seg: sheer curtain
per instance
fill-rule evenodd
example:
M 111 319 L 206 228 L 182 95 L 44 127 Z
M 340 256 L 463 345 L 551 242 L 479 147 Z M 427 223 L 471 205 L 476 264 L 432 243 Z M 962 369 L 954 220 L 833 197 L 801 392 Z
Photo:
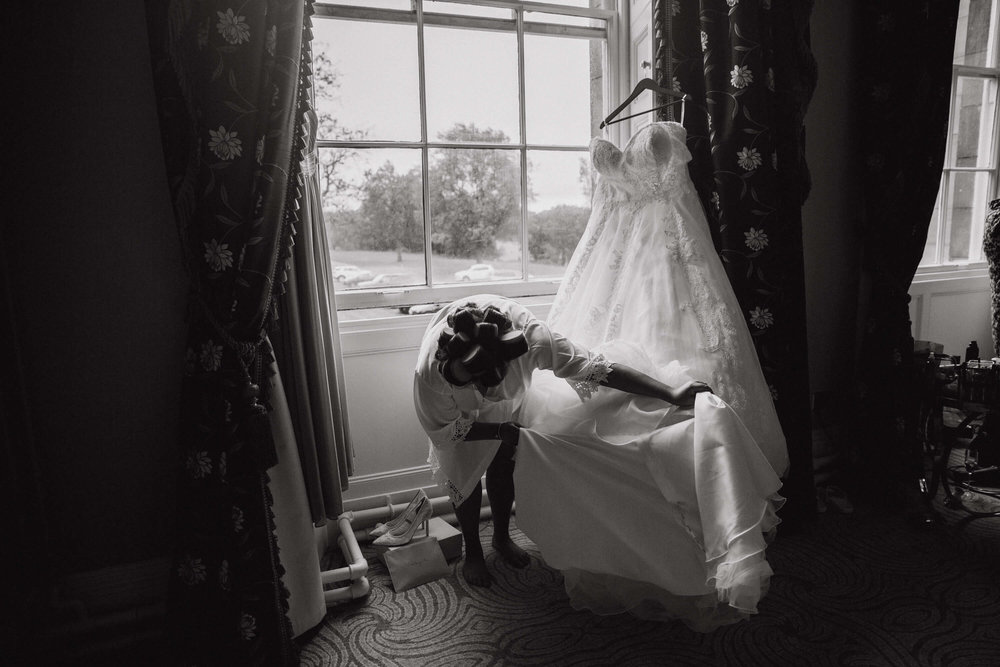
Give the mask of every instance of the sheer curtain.
M 304 188 L 299 233 L 296 238 L 286 294 L 280 305 L 280 325 L 275 344 L 286 386 L 312 520 L 318 526 L 343 512 L 342 492 L 346 490 L 353 463 L 335 296 L 332 285 L 327 238 L 323 215 L 315 140 L 317 127 L 316 114 L 310 109 L 305 116 L 308 149 L 303 165 Z
M 683 118 L 692 157 L 690 173 L 708 217 L 714 237 L 747 322 L 788 443 L 790 468 L 781 493 L 789 500 L 782 512 L 785 517 L 810 515 L 815 509 L 812 456 L 801 207 L 809 193 L 809 174 L 805 161 L 803 120 L 816 83 L 816 69 L 809 45 L 809 19 L 813 3 L 803 0 L 653 0 L 655 72 L 660 84 L 691 95 Z

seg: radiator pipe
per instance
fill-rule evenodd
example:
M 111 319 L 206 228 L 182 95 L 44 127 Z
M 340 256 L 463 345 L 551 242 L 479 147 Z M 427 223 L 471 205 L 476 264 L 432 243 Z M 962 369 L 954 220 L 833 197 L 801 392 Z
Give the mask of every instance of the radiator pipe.
M 337 541 L 347 564 L 343 567 L 321 572 L 321 581 L 323 585 L 344 581 L 351 581 L 350 585 L 323 591 L 325 604 L 330 606 L 338 602 L 355 599 L 367 595 L 370 590 L 370 584 L 366 576 L 368 569 L 368 564 L 361 551 L 351 524 L 351 518 L 350 513 L 343 513 L 338 518 L 338 524 L 340 531 Z

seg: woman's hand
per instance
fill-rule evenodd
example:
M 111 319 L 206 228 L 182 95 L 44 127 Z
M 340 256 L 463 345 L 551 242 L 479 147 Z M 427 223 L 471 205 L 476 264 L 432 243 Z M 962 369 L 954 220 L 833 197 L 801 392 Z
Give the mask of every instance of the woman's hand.
M 692 380 L 675 388 L 671 388 L 669 402 L 683 408 L 693 407 L 697 393 L 707 392 L 712 393 L 711 388 L 704 382 Z

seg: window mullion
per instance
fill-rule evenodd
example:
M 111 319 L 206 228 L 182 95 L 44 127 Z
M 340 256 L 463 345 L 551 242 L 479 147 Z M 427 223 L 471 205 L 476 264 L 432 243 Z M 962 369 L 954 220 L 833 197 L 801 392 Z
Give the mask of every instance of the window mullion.
M 972 214 L 970 221 L 970 229 L 969 246 L 967 255 L 970 262 L 977 262 L 982 260 L 982 242 L 984 235 L 984 219 L 983 215 Z M 979 175 L 985 173 L 988 175 L 988 171 L 983 170 L 977 173 L 973 185 L 974 191 L 976 195 L 973 199 L 973 211 L 986 211 L 988 202 L 989 195 L 988 190 L 984 192 L 979 189 Z M 987 201 L 979 201 L 984 195 Z
M 432 220 L 430 206 L 429 159 L 427 127 L 426 72 L 424 37 L 423 8 L 422 4 L 423 0 L 414 0 L 417 16 L 418 78 L 420 123 L 421 159 L 421 190 L 424 237 L 424 251 L 425 281 L 428 286 L 433 286 L 431 232 Z
M 958 121 L 958 83 L 960 75 L 958 71 L 953 68 L 950 96 L 949 130 L 947 135 L 945 151 L 945 163 L 940 186 L 937 236 L 934 263 L 938 265 L 945 263 L 950 253 L 950 235 L 951 223 L 950 196 L 952 176 L 951 170 L 954 166 L 953 151 L 953 144 L 955 140 L 954 132 Z
M 990 21 L 990 26 L 987 51 L 987 63 L 989 67 L 994 68 L 1000 67 L 1000 59 L 998 59 L 998 31 L 995 27 L 998 21 L 998 10 L 1000 10 L 1000 0 L 992 0 L 991 4 Z
M 520 218 L 521 262 L 522 280 L 527 280 L 529 275 L 528 269 L 529 265 L 528 259 L 529 253 L 527 221 L 528 217 L 527 210 L 528 180 L 527 169 L 526 103 L 525 96 L 526 85 L 525 80 L 525 56 L 524 11 L 518 7 L 516 11 L 518 62 L 519 114 L 520 149 L 519 147 L 520 165 Z
M 950 261 L 951 213 L 951 198 L 950 194 L 953 186 L 952 181 L 952 175 L 950 170 L 945 170 L 942 180 L 940 198 L 941 204 L 939 213 L 940 217 L 938 228 L 937 264 L 942 264 Z

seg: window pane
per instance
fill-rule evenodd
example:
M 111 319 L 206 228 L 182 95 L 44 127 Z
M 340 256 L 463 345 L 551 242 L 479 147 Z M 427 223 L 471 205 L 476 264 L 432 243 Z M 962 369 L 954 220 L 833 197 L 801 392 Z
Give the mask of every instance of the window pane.
M 957 81 L 956 100 L 952 115 L 952 131 L 951 154 L 948 161 L 954 167 L 990 167 L 993 142 L 992 132 L 995 109 L 996 87 L 996 80 L 979 77 L 959 76 Z
M 560 14 L 539 12 L 525 11 L 525 21 L 528 22 L 588 27 L 604 27 L 606 22 L 602 19 L 595 19 L 587 17 L 572 16 Z
M 986 172 L 954 172 L 950 174 L 948 225 L 948 250 L 946 261 L 955 262 L 977 261 L 981 254 L 979 249 L 982 239 L 982 223 L 987 210 L 989 177 Z
M 326 166 L 321 180 L 324 192 L 324 215 L 330 247 L 330 255 L 337 290 L 380 288 L 425 284 L 425 274 L 420 151 L 416 149 L 338 149 L 322 149 L 320 159 Z
M 319 139 L 420 140 L 420 123 L 416 26 L 341 20 L 316 20 L 315 27 L 314 49 L 317 112 L 334 123 L 328 130 L 319 134 Z M 351 136 L 341 136 L 346 130 Z
M 528 202 L 528 247 L 533 277 L 558 279 L 562 277 L 565 268 L 585 228 L 590 215 L 591 187 L 592 179 L 588 152 L 566 151 L 529 151 L 528 156 L 528 180 L 530 196 Z
M 520 190 L 520 161 L 518 151 L 489 149 L 435 149 L 430 151 L 429 183 L 430 189 L 432 262 L 434 283 L 446 283 L 521 277 Z M 491 268 L 476 267 L 487 263 Z
M 923 254 L 920 261 L 919 266 L 929 265 L 933 265 L 937 264 L 937 246 L 938 230 L 940 225 L 941 209 L 941 197 L 945 186 L 943 178 L 939 190 L 930 222 Z
M 600 42 L 589 40 L 530 35 L 525 35 L 525 93 L 527 142 L 537 144 L 586 145 L 597 130 L 603 109 L 603 54 Z
M 516 34 L 431 27 L 425 28 L 426 79 L 428 126 L 428 139 L 432 141 L 480 141 L 492 143 L 519 142 L 517 41 Z
M 989 52 L 991 47 L 995 49 L 995 44 L 990 44 L 991 24 L 991 10 L 992 0 L 962 0 L 960 6 L 956 36 L 954 64 L 985 67 L 994 66 L 994 57 Z
M 369 7 L 381 9 L 411 10 L 411 0 L 333 0 L 333 4 L 339 4 L 355 6 Z
M 508 19 L 513 19 L 513 10 L 508 8 L 477 6 L 438 0 L 425 0 L 423 4 L 424 12 L 438 13 L 458 15 Z

